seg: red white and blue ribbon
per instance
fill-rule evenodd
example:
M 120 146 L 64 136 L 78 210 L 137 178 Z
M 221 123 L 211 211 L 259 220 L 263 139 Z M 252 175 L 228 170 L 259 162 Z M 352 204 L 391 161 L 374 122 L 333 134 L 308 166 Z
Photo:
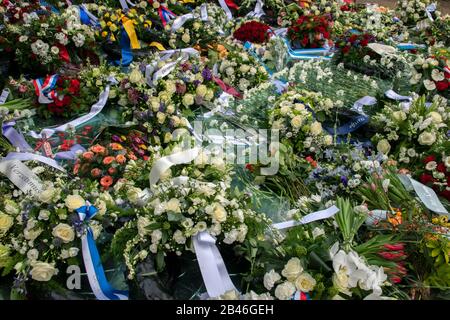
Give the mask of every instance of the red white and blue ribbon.
M 94 294 L 98 300 L 128 300 L 128 292 L 114 289 L 107 280 L 102 264 L 101 260 L 94 238 L 93 232 L 88 222 L 97 214 L 98 210 L 87 201 L 86 205 L 75 210 L 78 214 L 81 223 L 86 224 L 86 232 L 81 236 L 82 246 L 82 254 L 85 267 L 88 277 L 89 283 Z
M 46 104 L 53 103 L 56 98 L 60 98 L 54 89 L 56 85 L 59 76 L 55 74 L 44 78 L 40 78 L 33 80 L 33 83 L 39 103 Z
M 158 10 L 159 15 L 161 19 L 163 26 L 165 27 L 168 22 L 176 17 L 176 15 L 170 10 L 166 7 L 161 5 Z
M 311 298 L 309 294 L 301 291 L 296 291 L 292 297 L 291 300 L 311 300 Z

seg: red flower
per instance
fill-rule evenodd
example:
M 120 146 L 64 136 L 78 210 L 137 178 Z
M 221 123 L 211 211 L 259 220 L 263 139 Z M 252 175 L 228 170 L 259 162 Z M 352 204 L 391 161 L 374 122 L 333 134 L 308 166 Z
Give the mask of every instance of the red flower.
M 384 247 L 385 248 L 392 251 L 397 251 L 404 250 L 404 244 L 402 243 L 398 243 L 396 244 L 385 244 Z
M 390 280 L 392 283 L 397 284 L 401 282 L 402 280 L 400 277 L 396 276 L 392 277 L 391 276 Z
M 437 158 L 433 155 L 429 155 L 431 156 L 428 156 L 422 161 L 426 164 L 429 162 L 437 160 L 435 159 Z
M 251 172 L 255 171 L 254 170 L 253 166 L 250 164 L 246 164 L 245 168 Z
M 445 173 L 447 170 L 445 164 L 441 162 L 441 163 L 438 164 L 436 169 L 438 169 L 436 170 L 442 173 Z
M 346 54 L 350 51 L 350 46 L 345 46 L 342 50 L 343 53 Z
M 351 37 L 350 35 L 349 41 L 353 44 L 358 38 L 359 37 L 355 34 L 354 33 Z
M 450 201 L 450 192 L 449 190 L 445 190 L 441 192 L 440 195 L 441 196 L 446 199 L 448 200 L 446 201 Z
M 363 41 L 362 39 L 360 43 L 361 45 L 362 46 L 364 47 L 367 46 L 369 41 L 367 40 L 369 39 L 363 39 Z
M 435 82 L 437 90 L 439 91 L 443 91 L 447 90 L 449 86 L 449 82 L 446 80 L 441 81 Z
M 70 85 L 68 89 L 69 93 L 73 95 L 75 95 L 79 93 L 80 87 L 80 81 L 77 79 L 71 79 L 70 81 Z
M 397 260 L 406 258 L 406 253 L 405 255 L 404 251 L 399 251 L 397 252 L 379 252 L 378 255 L 387 260 Z
M 419 179 L 421 183 L 426 184 L 424 185 L 431 183 L 433 183 L 435 181 L 434 178 L 430 175 L 424 173 L 424 174 L 421 175 Z

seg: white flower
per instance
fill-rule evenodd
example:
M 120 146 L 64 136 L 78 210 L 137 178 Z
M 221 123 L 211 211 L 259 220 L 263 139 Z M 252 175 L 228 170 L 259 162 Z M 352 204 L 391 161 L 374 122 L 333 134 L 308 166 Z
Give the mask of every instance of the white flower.
M 49 281 L 52 277 L 52 276 L 57 274 L 58 270 L 51 264 L 43 262 L 37 262 L 33 263 L 33 267 L 30 273 L 33 280 L 45 282 Z
M 297 289 L 303 292 L 309 292 L 313 290 L 316 284 L 316 280 L 308 273 L 307 272 L 303 272 L 303 273 L 299 275 L 295 281 L 295 285 Z
M 64 244 L 65 243 L 68 243 L 74 240 L 75 236 L 75 233 L 73 229 L 70 225 L 63 223 L 61 223 L 54 227 L 52 231 L 52 235 L 62 240 Z
M 446 167 L 449 168 L 450 168 L 450 156 L 447 156 L 444 161 Z
M 139 216 L 137 220 L 137 227 L 139 236 L 144 237 L 145 235 L 149 233 L 149 231 L 146 227 L 150 225 L 150 220 L 146 217 Z
M 0 212 L 0 237 L 1 237 L 6 234 L 7 231 L 13 226 L 14 222 L 14 218 L 11 216 Z
M 436 86 L 434 82 L 427 79 L 428 80 L 424 80 L 423 83 L 425 87 L 428 91 L 432 91 L 436 89 Z
M 438 69 L 433 69 L 433 72 L 432 70 L 431 76 L 433 80 L 438 82 L 439 81 L 443 81 L 445 78 L 444 73 L 439 71 Z
M 49 219 L 50 215 L 50 211 L 46 210 L 41 210 L 39 211 L 38 220 L 42 220 L 47 221 Z
M 377 145 L 377 150 L 382 153 L 384 154 L 388 154 L 391 148 L 391 146 L 388 141 L 389 140 L 383 139 L 379 141 Z
M 51 53 L 55 55 L 58 55 L 60 50 L 59 49 L 58 47 L 54 46 L 52 46 L 51 49 Z
M 24 35 L 23 35 L 19 37 L 19 42 L 21 42 L 22 43 L 27 41 L 28 39 L 28 37 Z
M 179 213 L 181 212 L 180 203 L 179 199 L 173 198 L 167 202 L 165 206 L 165 210 L 168 211 L 172 212 Z
M 71 247 L 70 249 L 69 247 L 68 253 L 70 257 L 76 257 L 78 255 L 79 249 L 75 247 Z
M 406 119 L 407 117 L 405 112 L 403 111 L 395 111 L 397 112 L 393 112 L 392 115 L 395 120 L 400 122 L 401 121 L 407 120 Z
M 275 290 L 275 296 L 280 300 L 286 300 L 290 299 L 295 292 L 295 287 L 291 282 L 287 281 L 277 286 Z
M 30 249 L 27 253 L 27 258 L 32 261 L 33 261 L 37 260 L 39 255 L 39 251 L 36 249 Z
M 434 134 L 436 133 L 424 131 L 426 132 L 423 132 L 419 135 L 418 140 L 419 144 L 424 145 L 432 145 L 436 140 L 436 135 Z
M 63 33 L 56 33 L 55 37 L 59 42 L 62 45 L 67 45 L 68 43 L 68 37 Z
M 151 240 L 152 244 L 156 244 L 161 240 L 162 236 L 162 232 L 159 230 L 154 230 L 151 235 Z
M 188 107 L 194 104 L 194 96 L 191 94 L 185 94 L 182 100 L 183 105 L 186 107 Z
M 295 257 L 289 260 L 284 267 L 284 268 L 281 273 L 285 277 L 290 281 L 294 281 L 303 271 L 303 268 L 299 259 Z
M 186 237 L 184 237 L 183 232 L 179 230 L 176 230 L 173 235 L 173 239 L 176 243 L 181 244 L 185 244 L 186 240 Z
M 438 164 L 434 161 L 431 161 L 427 163 L 425 167 L 426 169 L 427 170 L 432 171 L 436 169 L 437 165 Z
M 264 286 L 267 290 L 271 290 L 276 282 L 280 280 L 281 278 L 281 276 L 273 269 L 271 270 L 265 274 L 263 280 Z
M 70 211 L 74 211 L 79 208 L 87 204 L 86 203 L 86 202 L 81 196 L 77 195 L 70 195 L 66 197 L 65 201 L 65 205 L 69 210 Z
M 72 39 L 76 47 L 82 47 L 84 45 L 85 39 L 84 35 L 80 33 L 77 33 L 76 35 L 72 37 Z
M 320 122 L 315 121 L 315 122 L 311 124 L 310 129 L 311 134 L 315 136 L 319 135 L 322 131 L 322 126 Z
M 138 68 L 133 68 L 129 76 L 129 81 L 134 84 L 140 83 L 143 79 L 143 76 L 141 72 Z
M 298 115 L 296 116 L 291 119 L 291 125 L 295 128 L 299 128 L 302 124 L 302 117 Z
M 41 40 L 40 39 L 35 42 L 31 44 L 31 48 L 33 53 L 39 56 L 46 56 L 48 52 L 49 48 L 49 45 Z
M 325 232 L 323 228 L 315 227 L 312 232 L 313 237 L 314 239 L 320 236 L 325 234 Z
M 433 111 L 429 113 L 430 118 L 431 116 L 432 121 L 434 124 L 438 124 L 442 122 L 442 116 L 437 112 Z

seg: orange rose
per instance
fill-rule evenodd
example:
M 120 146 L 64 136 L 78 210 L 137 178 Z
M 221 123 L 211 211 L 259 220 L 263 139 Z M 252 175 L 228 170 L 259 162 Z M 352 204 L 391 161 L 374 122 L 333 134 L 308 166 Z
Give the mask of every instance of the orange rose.
M 116 161 L 120 164 L 124 164 L 126 161 L 126 157 L 124 155 L 120 154 L 118 155 L 117 155 L 115 159 L 116 159 Z
M 124 149 L 122 145 L 118 143 L 111 143 L 110 146 L 112 150 L 122 150 Z
M 107 175 L 107 176 L 102 177 L 100 181 L 100 184 L 106 189 L 107 189 L 111 186 L 113 182 L 113 178 L 111 176 Z
M 89 161 L 93 159 L 94 155 L 94 153 L 90 151 L 86 151 L 88 152 L 84 152 L 82 155 L 83 159 L 88 160 L 89 160 Z
M 97 177 L 101 175 L 101 170 L 99 168 L 95 168 L 91 170 L 91 174 L 93 177 Z
M 107 156 L 109 157 L 105 157 L 103 160 L 103 164 L 108 165 L 112 163 L 115 159 L 113 156 Z
M 74 167 L 73 172 L 74 174 L 78 174 L 80 167 L 80 163 L 77 162 Z
M 106 150 L 105 147 L 104 147 L 100 145 L 95 145 L 93 146 L 89 149 L 95 153 L 99 153 L 101 154 L 105 153 Z
M 137 158 L 134 154 L 134 153 L 131 152 L 128 154 L 128 158 L 132 160 L 137 160 Z

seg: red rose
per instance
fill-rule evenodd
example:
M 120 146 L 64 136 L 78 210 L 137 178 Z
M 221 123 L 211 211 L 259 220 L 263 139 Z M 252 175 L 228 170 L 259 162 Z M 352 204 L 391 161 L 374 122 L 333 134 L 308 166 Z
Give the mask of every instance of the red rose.
M 437 158 L 433 155 L 429 155 L 431 156 L 428 156 L 422 161 L 426 164 L 429 162 L 437 160 L 435 159 Z
M 447 171 L 446 167 L 444 163 L 439 163 L 437 166 L 436 170 L 442 173 L 445 173 Z
M 70 85 L 68 89 L 68 90 L 70 94 L 75 95 L 79 93 L 80 87 L 80 83 L 78 79 L 71 79 L 70 81 Z
M 357 40 L 358 36 L 354 34 L 351 36 L 350 36 L 349 40 L 352 44 L 353 43 Z
M 342 50 L 343 53 L 346 54 L 350 51 L 350 46 L 345 46 Z
M 444 81 L 435 82 L 437 90 L 440 91 L 444 91 L 448 89 L 449 85 L 448 81 L 446 80 L 442 80 Z
M 425 184 L 426 185 L 430 183 L 433 183 L 435 180 L 432 176 L 424 173 L 424 174 L 421 175 L 419 179 L 421 183 Z
M 440 195 L 441 196 L 448 200 L 449 202 L 450 200 L 450 192 L 449 190 L 445 190 L 441 192 Z
M 303 39 L 301 41 L 301 45 L 304 47 L 306 47 L 309 41 L 309 40 L 308 36 L 305 35 Z
M 361 45 L 362 46 L 364 47 L 367 46 L 369 41 L 367 40 L 369 39 L 364 39 L 360 41 Z

